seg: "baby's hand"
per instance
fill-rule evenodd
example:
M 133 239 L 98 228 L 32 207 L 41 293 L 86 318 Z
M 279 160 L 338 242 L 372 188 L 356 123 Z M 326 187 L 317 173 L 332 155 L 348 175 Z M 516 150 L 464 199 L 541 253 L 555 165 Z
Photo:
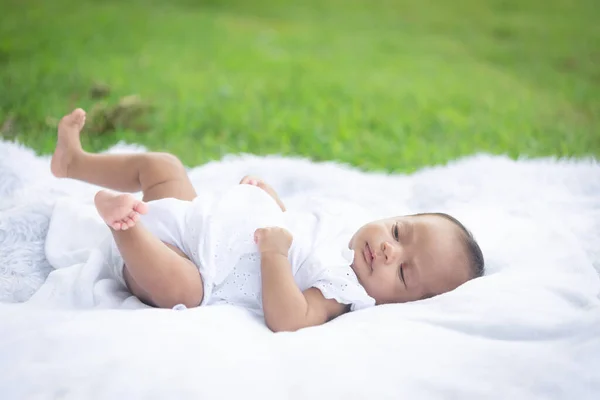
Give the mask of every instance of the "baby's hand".
M 268 227 L 266 228 L 260 228 L 255 231 L 254 235 L 254 239 L 258 246 L 261 253 L 277 253 L 287 257 L 293 238 L 292 234 L 284 228 L 276 227 Z

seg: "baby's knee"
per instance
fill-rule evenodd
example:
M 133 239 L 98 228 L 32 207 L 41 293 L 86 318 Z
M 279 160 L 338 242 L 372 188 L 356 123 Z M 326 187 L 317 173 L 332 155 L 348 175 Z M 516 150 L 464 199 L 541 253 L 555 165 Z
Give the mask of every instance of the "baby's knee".
M 156 153 L 162 164 L 162 168 L 166 168 L 175 173 L 182 174 L 186 174 L 186 170 L 185 167 L 179 158 L 172 154 L 168 153 Z
M 181 161 L 174 155 L 167 153 L 148 153 L 144 160 L 144 165 L 142 169 L 146 177 L 151 177 L 153 182 L 161 183 L 168 180 L 179 179 L 187 174 L 187 171 Z

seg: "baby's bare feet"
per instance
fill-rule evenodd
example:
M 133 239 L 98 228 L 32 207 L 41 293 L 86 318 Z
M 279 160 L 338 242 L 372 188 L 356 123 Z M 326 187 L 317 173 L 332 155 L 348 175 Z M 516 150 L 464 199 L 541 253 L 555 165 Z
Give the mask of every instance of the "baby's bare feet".
M 147 204 L 134 198 L 131 194 L 118 194 L 105 190 L 101 190 L 96 195 L 94 200 L 97 209 L 100 215 L 108 226 L 115 230 L 126 230 L 135 226 L 139 219 L 139 215 L 147 212 L 148 208 Z
M 79 108 L 69 114 L 63 117 L 59 123 L 58 128 L 58 134 L 56 147 L 51 162 L 51 171 L 54 176 L 59 177 L 67 177 L 69 166 L 73 158 L 77 153 L 82 151 L 79 134 L 85 123 L 86 112 Z

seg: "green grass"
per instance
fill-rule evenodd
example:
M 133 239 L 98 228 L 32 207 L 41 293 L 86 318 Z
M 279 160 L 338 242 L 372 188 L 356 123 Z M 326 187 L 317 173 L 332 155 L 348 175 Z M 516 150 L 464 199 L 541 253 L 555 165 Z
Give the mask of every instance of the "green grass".
M 120 128 L 110 133 L 85 135 L 85 147 L 99 151 L 120 140 L 145 144 L 152 150 L 176 152 L 187 165 L 196 165 L 232 153 L 303 155 L 318 160 L 339 160 L 365 168 L 407 171 L 478 152 L 519 156 L 600 156 L 600 8 L 595 0 L 454 0 L 386 1 L 382 0 L 224 1 L 160 0 L 81 1 L 0 0 L 0 123 L 5 122 L 4 136 L 24 143 L 45 154 L 52 151 L 56 134 L 52 121 L 76 106 L 91 109 L 97 101 L 89 97 L 90 86 L 101 81 L 112 88 L 107 102 L 114 105 L 121 97 L 136 93 L 154 106 L 147 118 L 148 129 L 142 132 Z

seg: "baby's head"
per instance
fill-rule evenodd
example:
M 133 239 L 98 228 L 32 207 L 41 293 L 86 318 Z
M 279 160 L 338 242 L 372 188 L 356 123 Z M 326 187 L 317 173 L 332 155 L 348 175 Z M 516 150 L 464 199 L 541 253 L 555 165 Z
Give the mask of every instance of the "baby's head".
M 408 302 L 435 296 L 452 290 L 469 280 L 484 275 L 484 259 L 480 248 L 471 234 L 460 222 L 447 214 L 433 213 L 407 216 L 396 217 L 371 222 L 361 227 L 354 235 L 349 243 L 349 248 L 354 250 L 354 260 L 352 266 L 361 284 L 370 296 L 379 304 Z

